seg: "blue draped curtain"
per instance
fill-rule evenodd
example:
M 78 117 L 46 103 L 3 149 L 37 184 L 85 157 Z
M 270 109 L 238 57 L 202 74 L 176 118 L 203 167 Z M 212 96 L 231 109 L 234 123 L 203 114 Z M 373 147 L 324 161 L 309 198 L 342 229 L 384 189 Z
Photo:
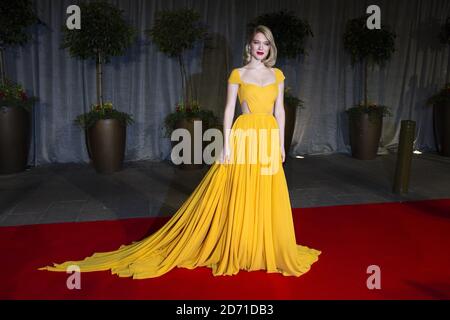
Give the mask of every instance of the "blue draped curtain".
M 212 37 L 205 45 L 200 44 L 185 54 L 187 71 L 194 84 L 202 107 L 214 111 L 221 119 L 226 99 L 226 81 L 231 69 L 241 66 L 246 24 L 257 15 L 286 9 L 293 11 L 311 24 L 314 36 L 307 44 L 308 55 L 294 60 L 279 59 L 276 66 L 284 71 L 286 85 L 292 88 L 292 92 L 305 101 L 305 109 L 297 114 L 291 155 L 349 152 L 347 121 L 344 111 L 362 99 L 362 69 L 351 66 L 350 58 L 343 48 L 342 34 L 347 20 L 364 14 L 368 5 L 377 4 L 381 9 L 381 22 L 391 27 L 397 34 L 395 54 L 383 69 L 375 68 L 369 76 L 369 100 L 391 107 L 393 117 L 385 118 L 381 143 L 381 148 L 394 148 L 398 142 L 400 120 L 411 119 L 417 122 L 416 148 L 425 151 L 435 151 L 432 121 L 432 110 L 426 106 L 426 99 L 449 81 L 449 49 L 440 45 L 436 37 L 440 24 L 450 12 L 450 0 L 396 0 L 382 1 L 336 0 L 275 1 L 267 0 L 188 1 L 148 0 L 110 0 L 114 4 L 124 10 L 124 16 L 139 32 L 138 39 L 124 56 L 115 58 L 104 69 L 104 101 L 112 101 L 119 110 L 131 113 L 136 122 L 127 129 L 126 161 L 167 159 L 170 155 L 170 140 L 164 136 L 163 123 L 165 116 L 173 111 L 181 96 L 181 80 L 178 62 L 166 56 L 145 36 L 144 31 L 152 27 L 157 10 L 191 7 L 198 10 Z M 45 25 L 34 26 L 31 30 L 32 38 L 25 46 L 8 49 L 6 53 L 6 70 L 9 77 L 23 84 L 29 93 L 40 98 L 33 111 L 32 134 L 29 164 L 34 165 L 59 162 L 87 162 L 88 158 L 83 131 L 72 123 L 77 114 L 88 111 L 95 100 L 95 66 L 93 62 L 71 58 L 66 50 L 60 49 L 61 29 L 67 16 L 66 9 L 74 1 L 66 0 L 37 0 L 34 4 L 38 15 Z

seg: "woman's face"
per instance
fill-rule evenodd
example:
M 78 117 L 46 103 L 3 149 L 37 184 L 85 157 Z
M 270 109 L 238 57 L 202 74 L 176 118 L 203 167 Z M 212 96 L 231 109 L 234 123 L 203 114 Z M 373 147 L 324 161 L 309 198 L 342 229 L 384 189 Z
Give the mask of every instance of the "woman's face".
M 251 54 L 254 58 L 258 60 L 262 60 L 266 58 L 268 56 L 270 48 L 270 43 L 264 35 L 264 34 L 260 33 L 256 33 L 252 41 L 251 42 Z

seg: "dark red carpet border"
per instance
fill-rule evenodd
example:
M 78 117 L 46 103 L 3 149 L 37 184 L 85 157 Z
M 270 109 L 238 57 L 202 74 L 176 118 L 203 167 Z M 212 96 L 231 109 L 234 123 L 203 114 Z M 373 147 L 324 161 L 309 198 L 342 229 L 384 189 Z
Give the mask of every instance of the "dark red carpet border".
M 237 299 L 241 300 L 282 299 L 450 299 L 450 199 L 397 203 L 367 204 L 294 209 L 294 219 L 298 243 L 322 250 L 322 255 L 309 272 L 297 278 L 257 271 L 253 272 L 241 271 L 238 275 L 214 277 L 209 268 L 199 268 L 192 270 L 176 268 L 159 278 L 139 280 L 118 277 L 109 271 L 81 273 L 81 289 L 67 290 L 66 281 L 70 275 L 62 272 L 40 271 L 36 268 L 52 263 L 83 258 L 95 252 L 113 250 L 124 244 L 144 238 L 162 225 L 169 218 L 151 218 L 110 221 L 33 225 L 14 227 L 0 227 L 0 299 L 189 299 Z M 367 270 L 370 265 L 379 266 L 381 289 L 367 289 L 367 279 L 372 275 Z

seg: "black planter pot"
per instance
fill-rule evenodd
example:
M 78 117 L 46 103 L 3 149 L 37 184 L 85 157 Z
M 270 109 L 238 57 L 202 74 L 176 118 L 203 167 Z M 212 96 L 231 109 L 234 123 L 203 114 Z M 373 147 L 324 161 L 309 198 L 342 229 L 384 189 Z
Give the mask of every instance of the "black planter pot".
M 450 103 L 444 103 L 438 104 L 433 106 L 434 129 L 436 145 L 438 152 L 443 156 L 450 157 Z
M 30 132 L 31 120 L 30 113 L 25 109 L 18 107 L 0 107 L 0 174 L 10 174 L 24 171 L 27 165 L 30 142 Z
M 369 120 L 369 113 L 358 113 L 360 114 L 351 115 L 349 121 L 349 125 L 350 143 L 353 157 L 362 160 L 372 160 L 376 157 L 381 136 L 382 124 L 383 116 L 380 114 L 371 115 Z
M 122 169 L 125 152 L 126 136 L 126 127 L 123 123 L 116 119 L 103 119 L 97 121 L 95 125 L 87 130 L 88 138 L 88 152 L 92 160 L 94 167 L 98 173 L 102 173 L 106 174 L 115 172 Z
M 290 150 L 291 145 L 293 136 L 293 134 L 295 127 L 296 118 L 297 106 L 293 106 L 291 105 L 285 104 L 285 134 L 284 139 L 285 149 L 286 155 L 288 155 Z

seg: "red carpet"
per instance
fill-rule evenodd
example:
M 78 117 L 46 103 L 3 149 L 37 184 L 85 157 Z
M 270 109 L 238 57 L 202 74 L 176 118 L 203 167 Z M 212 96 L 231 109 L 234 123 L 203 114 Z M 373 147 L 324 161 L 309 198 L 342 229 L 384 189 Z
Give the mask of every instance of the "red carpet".
M 36 225 L 0 228 L 1 284 L 0 299 L 276 299 L 450 299 L 450 199 L 379 204 L 324 207 L 293 210 L 298 242 L 323 251 L 319 260 L 308 273 L 298 278 L 266 273 L 262 271 L 254 272 L 241 271 L 237 276 L 213 277 L 209 268 L 200 268 L 193 270 L 177 268 L 160 278 L 141 280 L 118 277 L 107 272 L 81 273 L 81 290 L 68 290 L 65 283 L 69 274 L 35 270 L 39 267 L 55 262 L 83 258 L 95 252 L 117 249 L 120 245 L 141 239 L 168 219 L 135 219 L 112 221 Z M 378 265 L 381 270 L 381 290 L 369 290 L 366 285 L 368 275 L 367 267 L 371 265 Z

